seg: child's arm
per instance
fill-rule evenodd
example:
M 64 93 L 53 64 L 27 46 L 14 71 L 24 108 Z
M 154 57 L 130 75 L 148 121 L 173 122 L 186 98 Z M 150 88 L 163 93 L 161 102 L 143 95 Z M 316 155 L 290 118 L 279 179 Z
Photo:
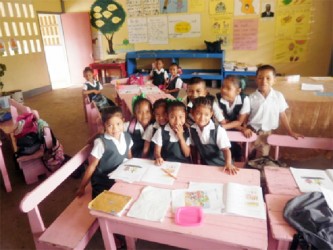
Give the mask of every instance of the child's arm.
M 101 90 L 83 90 L 83 94 L 86 95 L 93 93 L 94 94 L 100 94 L 101 92 Z
M 243 125 L 247 115 L 245 114 L 240 114 L 238 117 L 238 119 L 234 121 L 228 122 L 230 123 L 226 122 L 225 124 L 221 124 L 222 127 L 227 130 L 228 129 L 232 129 L 234 128 L 240 131 L 243 131 L 242 123 Z
M 237 170 L 238 172 L 239 170 L 240 169 L 233 165 L 231 159 L 232 159 L 231 152 L 229 148 L 226 148 L 222 149 L 222 150 L 225 160 L 225 166 L 223 171 L 229 174 L 233 175 L 237 174 Z
M 76 193 L 76 196 L 81 197 L 85 192 L 85 188 L 89 182 L 99 162 L 99 159 L 98 159 L 93 156 L 91 156 L 92 160 L 85 172 L 85 173 L 82 180 L 79 188 Z
M 289 135 L 295 138 L 295 139 L 299 139 L 297 138 L 301 137 L 303 138 L 304 136 L 293 131 L 292 130 L 291 128 L 287 117 L 285 111 L 281 112 L 280 113 L 280 119 L 282 124 L 287 131 Z
M 185 157 L 189 157 L 190 155 L 190 146 L 186 144 L 186 141 L 183 135 L 184 129 L 182 125 L 178 125 L 176 130 L 175 131 L 179 140 L 180 146 L 183 153 Z
M 148 156 L 149 151 L 151 142 L 150 142 L 146 140 L 145 139 L 144 146 L 142 156 L 142 158 L 147 158 Z
M 128 154 L 128 159 L 134 158 L 133 157 L 131 149 L 129 149 Z
M 155 145 L 154 149 L 155 163 L 157 165 L 162 165 L 164 161 L 164 160 L 161 156 L 161 151 L 162 147 L 156 144 Z

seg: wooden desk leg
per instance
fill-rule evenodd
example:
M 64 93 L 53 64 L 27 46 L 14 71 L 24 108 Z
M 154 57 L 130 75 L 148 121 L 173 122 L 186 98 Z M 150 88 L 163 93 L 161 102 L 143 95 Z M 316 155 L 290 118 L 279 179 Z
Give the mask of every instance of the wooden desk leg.
M 107 222 L 107 219 L 99 218 L 98 220 L 101 230 L 103 240 L 105 249 L 108 250 L 117 250 L 117 249 L 114 238 L 113 233 L 110 229 Z
M 11 193 L 12 189 L 10 181 L 6 167 L 2 152 L 0 152 L 0 168 L 4 183 L 6 191 Z M 1 147 L 1 140 L 0 143 L 0 150 L 2 150 Z
M 136 240 L 136 239 L 131 237 L 127 237 L 127 236 L 125 237 L 126 241 L 127 250 L 135 250 L 136 248 L 136 244 L 135 246 Z

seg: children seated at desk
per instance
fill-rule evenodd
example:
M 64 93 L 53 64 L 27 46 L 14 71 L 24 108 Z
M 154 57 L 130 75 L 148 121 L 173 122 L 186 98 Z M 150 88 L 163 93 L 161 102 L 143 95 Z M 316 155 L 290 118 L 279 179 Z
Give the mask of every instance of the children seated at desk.
M 187 86 L 187 96 L 184 100 L 184 104 L 186 105 L 187 117 L 186 123 L 191 126 L 194 122 L 191 112 L 191 110 L 193 106 L 193 102 L 195 98 L 200 97 L 206 97 L 210 99 L 212 103 L 213 112 L 213 116 L 217 121 L 217 122 L 221 124 L 223 122 L 224 118 L 221 110 L 215 100 L 215 97 L 211 95 L 207 92 L 206 85 L 205 81 L 202 78 L 198 77 L 192 77 L 189 82 Z
M 115 183 L 113 179 L 109 179 L 108 174 L 113 171 L 127 158 L 132 158 L 131 153 L 131 149 L 133 142 L 130 136 L 127 132 L 123 132 L 123 117 L 121 108 L 115 106 L 103 109 L 102 114 L 102 119 L 105 131 L 103 135 L 99 135 L 94 141 L 94 146 L 91 152 L 92 160 L 86 170 L 77 193 L 77 196 L 82 196 L 89 181 L 91 181 L 92 189 L 92 198 L 94 198 L 104 190 L 109 190 L 113 185 Z
M 238 168 L 233 165 L 231 161 L 232 157 L 230 149 L 229 149 L 231 145 L 226 132 L 224 128 L 219 125 L 215 125 L 211 119 L 213 112 L 213 105 L 210 98 L 204 97 L 199 97 L 194 100 L 193 107 L 191 111 L 195 124 L 192 125 L 190 130 L 192 141 L 193 146 L 195 146 L 200 154 L 201 163 L 205 165 L 221 166 L 225 166 L 224 170 L 230 174 L 237 174 Z
M 143 135 L 145 131 L 152 122 L 152 106 L 151 102 L 142 95 L 133 97 L 133 105 L 132 109 L 134 114 L 132 119 L 124 124 L 124 131 L 126 131 L 130 134 L 133 141 L 132 153 L 133 157 L 137 158 L 141 158 L 143 153 L 144 146 L 144 142 Z
M 185 125 L 186 117 L 186 109 L 185 105 L 181 101 L 175 100 L 171 100 L 168 104 L 167 109 L 169 122 L 163 127 L 161 127 L 157 130 L 152 139 L 155 144 L 155 149 L 154 153 L 155 157 L 155 161 L 157 165 L 163 165 L 164 160 L 177 162 L 188 163 L 190 162 L 190 143 L 191 145 L 189 130 Z
M 160 86 L 164 86 L 164 85 L 168 78 L 168 74 L 164 69 L 164 64 L 162 60 L 163 59 L 157 58 L 155 61 L 153 69 L 150 73 L 150 78 L 151 78 L 154 85 L 158 87 Z
M 170 94 L 174 97 L 177 98 L 180 90 L 182 88 L 183 82 L 179 75 L 179 68 L 178 64 L 174 63 L 172 63 L 169 68 L 170 78 L 166 81 L 164 90 L 162 90 L 166 93 Z
M 272 130 L 277 129 L 279 125 L 279 119 L 289 135 L 295 138 L 303 137 L 303 135 L 294 132 L 291 128 L 287 117 L 285 111 L 288 107 L 284 97 L 281 93 L 273 89 L 272 87 L 275 82 L 276 71 L 274 67 L 270 65 L 261 65 L 256 72 L 256 82 L 258 89 L 249 96 L 250 102 L 250 115 L 249 113 L 247 128 L 243 132 L 245 136 L 251 136 L 252 132 L 257 133 L 258 137 L 254 144 L 254 150 L 256 150 L 256 158 L 269 155 L 270 147 L 267 142 L 267 138 L 272 132 Z

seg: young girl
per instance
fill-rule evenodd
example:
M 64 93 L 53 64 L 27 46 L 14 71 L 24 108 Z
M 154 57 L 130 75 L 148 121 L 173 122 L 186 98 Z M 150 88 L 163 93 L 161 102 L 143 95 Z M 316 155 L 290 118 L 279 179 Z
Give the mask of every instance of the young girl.
M 99 135 L 94 141 L 94 146 L 91 152 L 92 160 L 85 172 L 83 179 L 77 192 L 77 196 L 81 196 L 84 194 L 86 186 L 91 179 L 92 191 L 92 197 L 95 198 L 100 193 L 111 188 L 114 183 L 114 179 L 109 179 L 108 174 L 113 171 L 127 158 L 131 158 L 131 148 L 133 144 L 131 137 L 127 132 L 123 132 L 123 117 L 121 108 L 115 106 L 103 109 L 102 114 L 102 118 L 105 131 L 103 135 Z
M 159 86 L 163 86 L 167 79 L 168 79 L 168 75 L 166 71 L 163 69 L 164 65 L 162 59 L 158 58 L 155 61 L 155 66 L 151 72 L 150 73 L 150 77 L 152 80 L 153 84 L 159 87 Z
M 173 97 L 177 98 L 179 93 L 179 91 L 182 87 L 183 82 L 181 79 L 179 75 L 179 68 L 178 64 L 174 63 L 172 63 L 169 68 L 170 77 L 166 83 L 165 82 L 165 87 L 164 92 L 167 93 L 171 94 Z
M 186 163 L 190 162 L 190 142 L 189 130 L 185 127 L 186 115 L 186 109 L 185 104 L 177 100 L 173 101 L 173 100 L 168 103 L 167 109 L 169 122 L 165 126 L 158 129 L 152 139 L 155 144 L 154 157 L 155 155 L 155 163 L 158 165 L 163 165 L 164 160 L 169 161 Z
M 231 161 L 230 141 L 227 136 L 225 129 L 218 125 L 215 125 L 211 119 L 213 114 L 213 110 L 211 100 L 206 97 L 199 97 L 194 100 L 192 111 L 192 115 L 195 122 L 190 129 L 192 141 L 192 145 L 196 146 L 196 147 L 199 152 L 202 164 L 207 165 L 221 166 L 225 166 L 224 171 L 230 174 L 237 174 L 238 168 L 233 165 Z
M 154 143 L 151 141 L 153 136 L 159 127 L 164 127 L 168 121 L 167 106 L 167 99 L 158 99 L 153 105 L 153 113 L 155 118 L 155 122 L 154 124 L 150 124 L 146 130 L 143 135 L 143 139 L 145 140 L 144 145 L 143 154 L 142 158 L 154 158 Z
M 130 134 L 133 141 L 132 153 L 133 157 L 140 158 L 143 156 L 144 141 L 143 136 L 144 132 L 151 123 L 152 119 L 152 105 L 148 99 L 144 98 L 144 96 L 140 95 L 133 98 L 133 117 L 130 122 L 126 122 L 124 125 L 124 131 L 126 131 Z

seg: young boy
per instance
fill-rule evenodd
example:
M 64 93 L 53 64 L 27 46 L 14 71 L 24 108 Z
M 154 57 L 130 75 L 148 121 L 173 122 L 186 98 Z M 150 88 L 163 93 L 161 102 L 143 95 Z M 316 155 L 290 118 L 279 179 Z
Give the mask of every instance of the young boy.
M 282 93 L 275 90 L 272 87 L 275 82 L 276 71 L 274 67 L 270 65 L 264 65 L 259 67 L 256 73 L 256 81 L 258 89 L 249 96 L 250 102 L 250 111 L 247 128 L 243 130 L 244 135 L 248 137 L 254 132 L 258 134 L 258 138 L 254 143 L 254 148 L 256 151 L 256 158 L 264 156 L 268 156 L 270 147 L 267 143 L 267 138 L 272 132 L 272 130 L 277 129 L 279 125 L 279 119 L 289 135 L 295 138 L 303 137 L 304 136 L 294 132 L 291 128 L 285 112 L 288 106 Z
M 213 115 L 216 120 L 220 125 L 224 121 L 224 117 L 222 112 L 215 100 L 215 97 L 209 94 L 208 94 L 205 81 L 202 78 L 198 77 L 192 77 L 189 82 L 187 86 L 187 98 L 184 98 L 184 103 L 186 106 L 187 115 L 187 119 L 186 123 L 191 126 L 194 122 L 191 112 L 191 110 L 193 106 L 193 101 L 198 97 L 206 97 L 210 99 L 213 105 L 212 104 L 213 111 Z
M 170 77 L 168 81 L 166 83 L 164 92 L 170 94 L 174 97 L 177 98 L 180 90 L 182 87 L 183 82 L 179 75 L 179 68 L 178 64 L 174 63 L 172 63 L 169 68 Z
M 164 69 L 164 64 L 162 60 L 163 59 L 157 58 L 155 61 L 155 66 L 151 72 L 150 73 L 150 78 L 151 78 L 154 85 L 158 87 L 162 85 L 163 87 L 165 82 L 166 82 L 168 78 L 168 74 Z

